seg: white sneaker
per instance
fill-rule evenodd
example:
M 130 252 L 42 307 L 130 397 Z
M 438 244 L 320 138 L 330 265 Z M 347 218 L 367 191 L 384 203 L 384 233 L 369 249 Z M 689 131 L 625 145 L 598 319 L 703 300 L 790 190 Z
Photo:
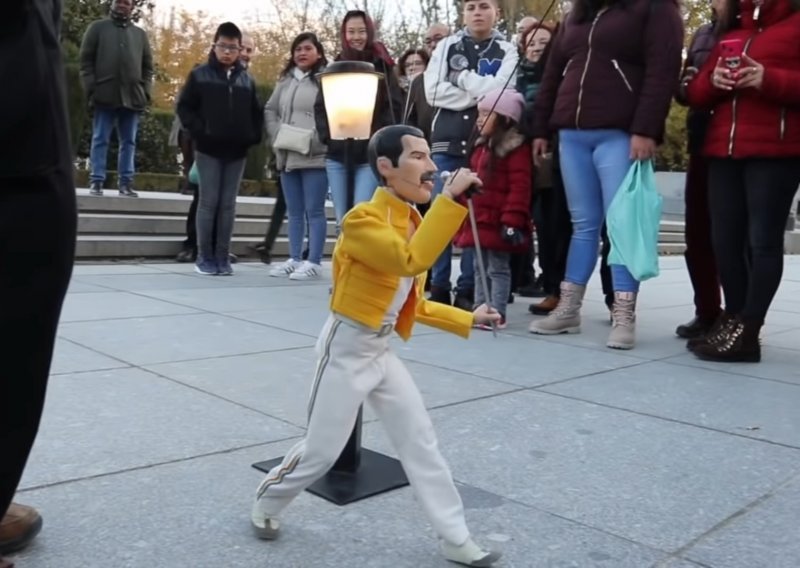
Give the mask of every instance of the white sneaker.
M 302 265 L 293 272 L 289 277 L 292 280 L 301 281 L 318 279 L 322 277 L 322 269 L 321 265 L 305 261 Z
M 302 261 L 298 261 L 291 259 L 289 259 L 281 263 L 272 267 L 269 272 L 269 275 L 273 277 L 288 277 L 304 264 Z
M 494 565 L 501 556 L 498 552 L 484 550 L 475 543 L 472 538 L 468 538 L 466 542 L 460 546 L 454 545 L 443 540 L 440 545 L 442 553 L 447 560 L 466 566 L 477 568 L 488 568 Z

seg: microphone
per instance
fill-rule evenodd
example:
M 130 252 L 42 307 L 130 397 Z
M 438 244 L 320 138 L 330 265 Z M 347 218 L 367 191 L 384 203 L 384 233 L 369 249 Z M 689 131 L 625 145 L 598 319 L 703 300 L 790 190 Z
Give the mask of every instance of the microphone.
M 453 172 L 446 170 L 432 174 L 437 177 L 441 180 L 444 185 L 448 180 L 457 176 L 457 172 Z M 482 189 L 478 186 L 473 184 L 463 193 L 467 198 L 471 198 L 473 195 L 482 193 Z

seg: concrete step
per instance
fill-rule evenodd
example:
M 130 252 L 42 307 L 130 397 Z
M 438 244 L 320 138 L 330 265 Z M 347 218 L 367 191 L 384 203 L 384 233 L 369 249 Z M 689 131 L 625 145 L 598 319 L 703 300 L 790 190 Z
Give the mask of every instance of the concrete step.
M 91 213 L 81 212 L 79 216 L 78 230 L 81 235 L 150 235 L 181 236 L 186 234 L 186 215 L 158 215 Z M 264 218 L 242 217 L 237 216 L 234 228 L 234 234 L 238 236 L 249 236 L 257 239 L 263 237 L 268 229 L 269 217 Z M 336 227 L 335 220 L 329 219 L 327 223 L 327 237 L 332 238 L 336 236 Z M 280 234 L 286 236 L 288 227 L 287 222 L 282 224 Z

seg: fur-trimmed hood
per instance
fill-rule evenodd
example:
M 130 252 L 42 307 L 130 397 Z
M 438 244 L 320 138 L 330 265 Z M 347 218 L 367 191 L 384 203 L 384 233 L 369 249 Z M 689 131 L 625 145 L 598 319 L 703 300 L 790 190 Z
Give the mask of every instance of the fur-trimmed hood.
M 505 157 L 525 143 L 525 137 L 516 126 L 508 130 L 500 140 L 490 146 L 493 154 L 498 157 L 503 158 Z M 490 139 L 482 135 L 477 141 L 476 145 L 486 145 Z

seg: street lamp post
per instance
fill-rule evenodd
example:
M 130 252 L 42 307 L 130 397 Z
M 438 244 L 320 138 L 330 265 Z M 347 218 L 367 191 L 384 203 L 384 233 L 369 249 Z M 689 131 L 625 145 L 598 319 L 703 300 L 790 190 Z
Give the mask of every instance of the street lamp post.
M 345 163 L 347 199 L 347 211 L 354 207 L 355 167 L 352 144 L 357 140 L 366 140 L 370 138 L 372 121 L 379 83 L 383 75 L 377 72 L 370 62 L 340 61 L 331 64 L 319 75 L 331 139 L 345 141 Z M 359 410 L 354 428 L 346 445 L 332 469 L 322 478 L 309 487 L 309 492 L 339 505 L 343 505 L 408 485 L 408 480 L 399 461 L 379 453 L 361 448 L 361 437 L 363 418 L 363 405 Z M 256 469 L 267 472 L 282 462 L 281 458 L 253 464 Z

